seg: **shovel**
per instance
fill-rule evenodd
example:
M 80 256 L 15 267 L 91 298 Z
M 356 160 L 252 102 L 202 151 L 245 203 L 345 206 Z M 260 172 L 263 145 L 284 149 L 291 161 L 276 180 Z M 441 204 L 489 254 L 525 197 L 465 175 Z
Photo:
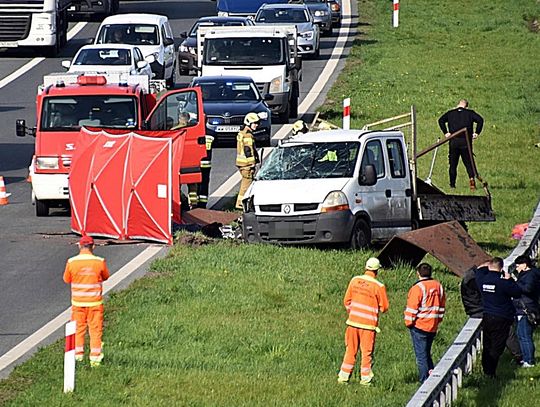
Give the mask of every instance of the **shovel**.
M 432 175 L 436 158 L 438 149 L 440 147 L 436 147 L 434 151 L 432 160 L 430 168 L 429 173 L 425 181 L 427 184 L 432 185 Z M 437 142 L 441 141 L 440 140 L 438 137 Z

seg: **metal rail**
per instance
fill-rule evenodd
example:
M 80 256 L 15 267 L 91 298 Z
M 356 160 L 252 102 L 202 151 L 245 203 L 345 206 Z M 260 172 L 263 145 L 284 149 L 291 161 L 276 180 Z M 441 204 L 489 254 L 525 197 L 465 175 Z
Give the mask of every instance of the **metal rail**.
M 457 337 L 438 363 L 429 377 L 420 387 L 407 404 L 407 407 L 443 407 L 450 406 L 457 398 L 458 389 L 461 387 L 463 374 L 469 374 L 472 370 L 473 365 L 481 349 L 481 319 L 470 318 L 465 324 Z M 513 265 L 514 261 L 517 256 L 525 254 L 533 258 L 538 257 L 540 246 L 540 200 L 527 230 L 518 244 L 504 261 L 506 270 Z

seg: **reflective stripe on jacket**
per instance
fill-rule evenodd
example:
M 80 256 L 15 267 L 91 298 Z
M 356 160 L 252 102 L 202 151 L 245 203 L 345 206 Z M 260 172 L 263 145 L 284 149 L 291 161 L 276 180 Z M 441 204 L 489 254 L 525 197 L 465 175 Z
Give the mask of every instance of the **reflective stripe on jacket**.
M 256 162 L 255 157 L 253 135 L 251 131 L 248 127 L 245 127 L 241 130 L 240 130 L 237 136 L 237 147 L 236 166 L 238 167 L 255 166 Z
M 66 283 L 71 284 L 71 289 L 72 305 L 83 307 L 90 307 L 102 304 L 102 282 L 109 278 L 109 271 L 105 259 L 89 253 L 82 253 L 67 260 L 63 278 Z
M 442 286 L 438 281 L 431 279 L 420 280 L 409 290 L 406 308 L 404 314 L 404 320 L 407 327 L 414 327 L 426 332 L 436 332 L 439 324 L 443 319 L 445 311 L 445 294 Z
M 355 276 L 350 282 L 344 298 L 344 304 L 349 316 L 345 324 L 358 328 L 373 330 L 378 331 L 379 312 L 387 312 L 389 304 L 386 292 L 385 286 L 375 278 L 375 274 L 367 270 L 363 276 Z

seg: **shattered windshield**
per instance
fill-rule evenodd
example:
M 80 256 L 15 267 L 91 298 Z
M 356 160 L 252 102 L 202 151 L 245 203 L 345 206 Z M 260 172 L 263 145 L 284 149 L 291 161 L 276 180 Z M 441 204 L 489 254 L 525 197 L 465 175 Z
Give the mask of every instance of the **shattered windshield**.
M 330 178 L 341 178 L 352 177 L 360 146 L 359 142 L 301 143 L 290 142 L 273 150 L 269 157 L 265 160 L 255 179 L 260 180 L 276 180 Z

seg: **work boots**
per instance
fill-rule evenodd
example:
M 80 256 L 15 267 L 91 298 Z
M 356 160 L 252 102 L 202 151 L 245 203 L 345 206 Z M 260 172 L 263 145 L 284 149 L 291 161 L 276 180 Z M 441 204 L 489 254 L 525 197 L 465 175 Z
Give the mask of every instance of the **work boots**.
M 471 191 L 475 191 L 476 189 L 475 179 L 474 178 L 470 178 L 469 182 L 470 188 Z

